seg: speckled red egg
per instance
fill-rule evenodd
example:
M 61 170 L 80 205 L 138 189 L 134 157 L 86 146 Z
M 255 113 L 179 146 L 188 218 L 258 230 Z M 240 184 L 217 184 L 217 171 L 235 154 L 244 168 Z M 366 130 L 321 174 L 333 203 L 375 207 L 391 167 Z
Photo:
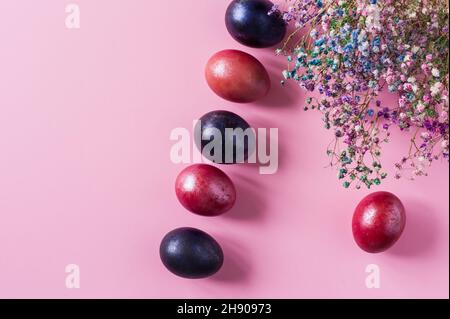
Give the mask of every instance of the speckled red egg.
M 386 251 L 394 245 L 400 238 L 405 228 L 406 222 L 406 216 L 405 209 L 399 198 L 392 194 L 387 192 L 378 192 L 370 195 L 363 199 L 356 209 L 353 219 L 353 232 L 355 240 L 359 247 L 365 251 L 371 253 L 378 253 Z
M 235 103 L 248 103 L 256 101 L 266 96 L 270 89 L 271 84 L 269 76 L 263 65 L 254 57 L 244 52 L 236 50 L 225 50 L 215 54 L 207 64 L 205 74 L 208 84 L 213 91 L 222 98 Z
M 181 204 L 188 210 L 193 213 L 203 216 L 218 216 L 223 214 L 230 210 L 234 205 L 236 200 L 236 192 L 234 184 L 228 176 L 222 171 L 214 166 L 203 164 L 197 164 L 187 168 L 180 173 L 176 181 L 176 194 Z

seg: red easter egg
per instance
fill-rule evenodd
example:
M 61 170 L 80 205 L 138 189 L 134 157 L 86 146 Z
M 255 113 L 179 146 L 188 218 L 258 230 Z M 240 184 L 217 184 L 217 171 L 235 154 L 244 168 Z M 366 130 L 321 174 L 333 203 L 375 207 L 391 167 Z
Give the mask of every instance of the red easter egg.
M 215 54 L 207 64 L 205 74 L 208 85 L 217 95 L 229 101 L 237 103 L 250 103 L 265 97 L 269 91 L 271 85 L 269 76 L 263 65 L 254 57 L 244 52 L 236 50 L 225 50 Z
M 386 251 L 394 245 L 400 238 L 406 226 L 406 216 L 405 209 L 399 198 L 392 194 L 387 192 L 378 192 L 370 195 L 363 199 L 356 209 L 353 218 L 353 234 L 356 242 L 360 248 L 369 253 L 378 253 Z
M 180 202 L 185 208 L 193 213 L 204 216 L 216 216 L 224 214 L 234 206 L 236 199 L 236 191 L 233 183 L 229 177 L 222 171 L 214 166 L 202 164 L 198 164 L 189 167 L 182 171 L 177 178 L 175 187 L 177 196 Z

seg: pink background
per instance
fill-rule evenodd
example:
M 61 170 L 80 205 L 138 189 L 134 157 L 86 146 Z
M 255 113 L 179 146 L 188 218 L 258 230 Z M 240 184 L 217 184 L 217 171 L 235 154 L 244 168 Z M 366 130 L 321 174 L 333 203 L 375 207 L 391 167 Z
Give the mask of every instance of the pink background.
M 335 171 L 323 168 L 328 162 L 324 151 L 332 136 L 324 129 L 318 113 L 302 111 L 304 96 L 300 90 L 280 88 L 277 84 L 284 60 L 273 56 L 273 50 L 253 50 L 241 46 L 228 35 L 223 20 L 228 0 L 166 1 L 128 0 L 78 0 L 81 10 L 81 30 L 65 29 L 65 0 L 3 0 L 0 5 L 0 297 L 124 298 L 214 298 L 219 297 L 314 298 L 449 297 L 449 196 L 448 162 L 436 163 L 428 178 L 415 182 L 390 180 L 377 190 L 392 191 L 403 200 L 408 212 L 408 226 L 400 242 L 389 252 L 377 255 L 366 254 L 354 245 L 351 230 L 353 208 L 369 191 L 344 190 L 337 181 Z M 226 109 L 239 113 L 255 127 L 280 127 L 280 170 L 275 176 L 260 176 L 255 166 L 224 167 L 236 184 L 239 197 L 236 207 L 229 215 L 214 219 L 204 219 L 187 213 L 177 201 L 174 192 L 174 180 L 183 167 L 171 163 L 169 133 L 176 127 L 190 128 L 193 120 L 214 109 Z M 252 53 L 264 63 L 273 76 L 274 88 L 266 99 L 252 105 L 237 105 L 223 101 L 209 90 L 203 78 L 204 63 L 215 52 L 227 48 L 237 48 Z M 169 231 L 180 226 L 197 227 L 215 236 L 222 245 L 226 256 L 224 268 L 216 277 L 198 281 L 181 280 L 166 271 L 160 261 L 158 250 L 161 238 Z M 390 165 L 407 151 L 407 136 L 396 135 L 396 141 L 385 150 L 385 164 Z M 70 290 L 65 287 L 65 265 L 76 263 L 81 267 L 81 289 Z M 367 289 L 365 267 L 375 263 L 381 268 L 381 289 Z

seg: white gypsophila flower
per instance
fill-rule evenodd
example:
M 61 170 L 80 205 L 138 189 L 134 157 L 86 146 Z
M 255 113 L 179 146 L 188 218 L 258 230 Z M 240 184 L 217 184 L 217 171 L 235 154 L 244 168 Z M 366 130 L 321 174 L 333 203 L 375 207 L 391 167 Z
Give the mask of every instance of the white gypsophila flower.
M 377 4 L 371 4 L 367 6 L 367 10 L 366 25 L 367 29 L 372 33 L 374 33 L 381 30 L 382 29 L 381 22 L 381 14 L 380 9 Z
M 431 93 L 432 96 L 436 96 L 441 93 L 442 84 L 439 82 L 437 82 L 433 84 L 430 89 Z
M 437 68 L 433 68 L 432 71 L 432 75 L 435 77 L 440 77 L 440 72 Z

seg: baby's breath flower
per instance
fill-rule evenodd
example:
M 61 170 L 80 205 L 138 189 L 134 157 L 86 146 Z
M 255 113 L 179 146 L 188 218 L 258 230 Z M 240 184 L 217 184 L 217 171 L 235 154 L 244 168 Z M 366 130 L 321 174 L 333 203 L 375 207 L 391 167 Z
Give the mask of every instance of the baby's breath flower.
M 287 54 L 290 67 L 282 73 L 286 80 L 293 80 L 309 92 L 317 91 L 323 97 L 316 99 L 308 98 L 305 109 L 316 109 L 323 113 L 324 126 L 334 132 L 335 141 L 327 151 L 331 159 L 331 166 L 338 166 L 338 177 L 343 180 L 344 187 L 348 188 L 353 185 L 357 189 L 379 185 L 387 177 L 380 160 L 383 145 L 391 139 L 391 127 L 397 127 L 406 134 L 412 134 L 410 152 L 395 166 L 398 171 L 393 177 L 400 178 L 405 175 L 403 171 L 409 167 L 413 178 L 426 175 L 426 168 L 438 158 L 449 159 L 448 84 L 448 8 L 446 0 L 412 0 L 407 2 L 387 0 L 286 0 L 288 4 L 285 11 L 280 7 L 275 8 L 284 16 L 286 22 L 295 25 L 296 31 L 276 54 Z M 383 105 L 377 97 L 384 88 L 398 96 L 397 104 Z M 297 32 L 302 28 L 308 28 L 309 32 Z

